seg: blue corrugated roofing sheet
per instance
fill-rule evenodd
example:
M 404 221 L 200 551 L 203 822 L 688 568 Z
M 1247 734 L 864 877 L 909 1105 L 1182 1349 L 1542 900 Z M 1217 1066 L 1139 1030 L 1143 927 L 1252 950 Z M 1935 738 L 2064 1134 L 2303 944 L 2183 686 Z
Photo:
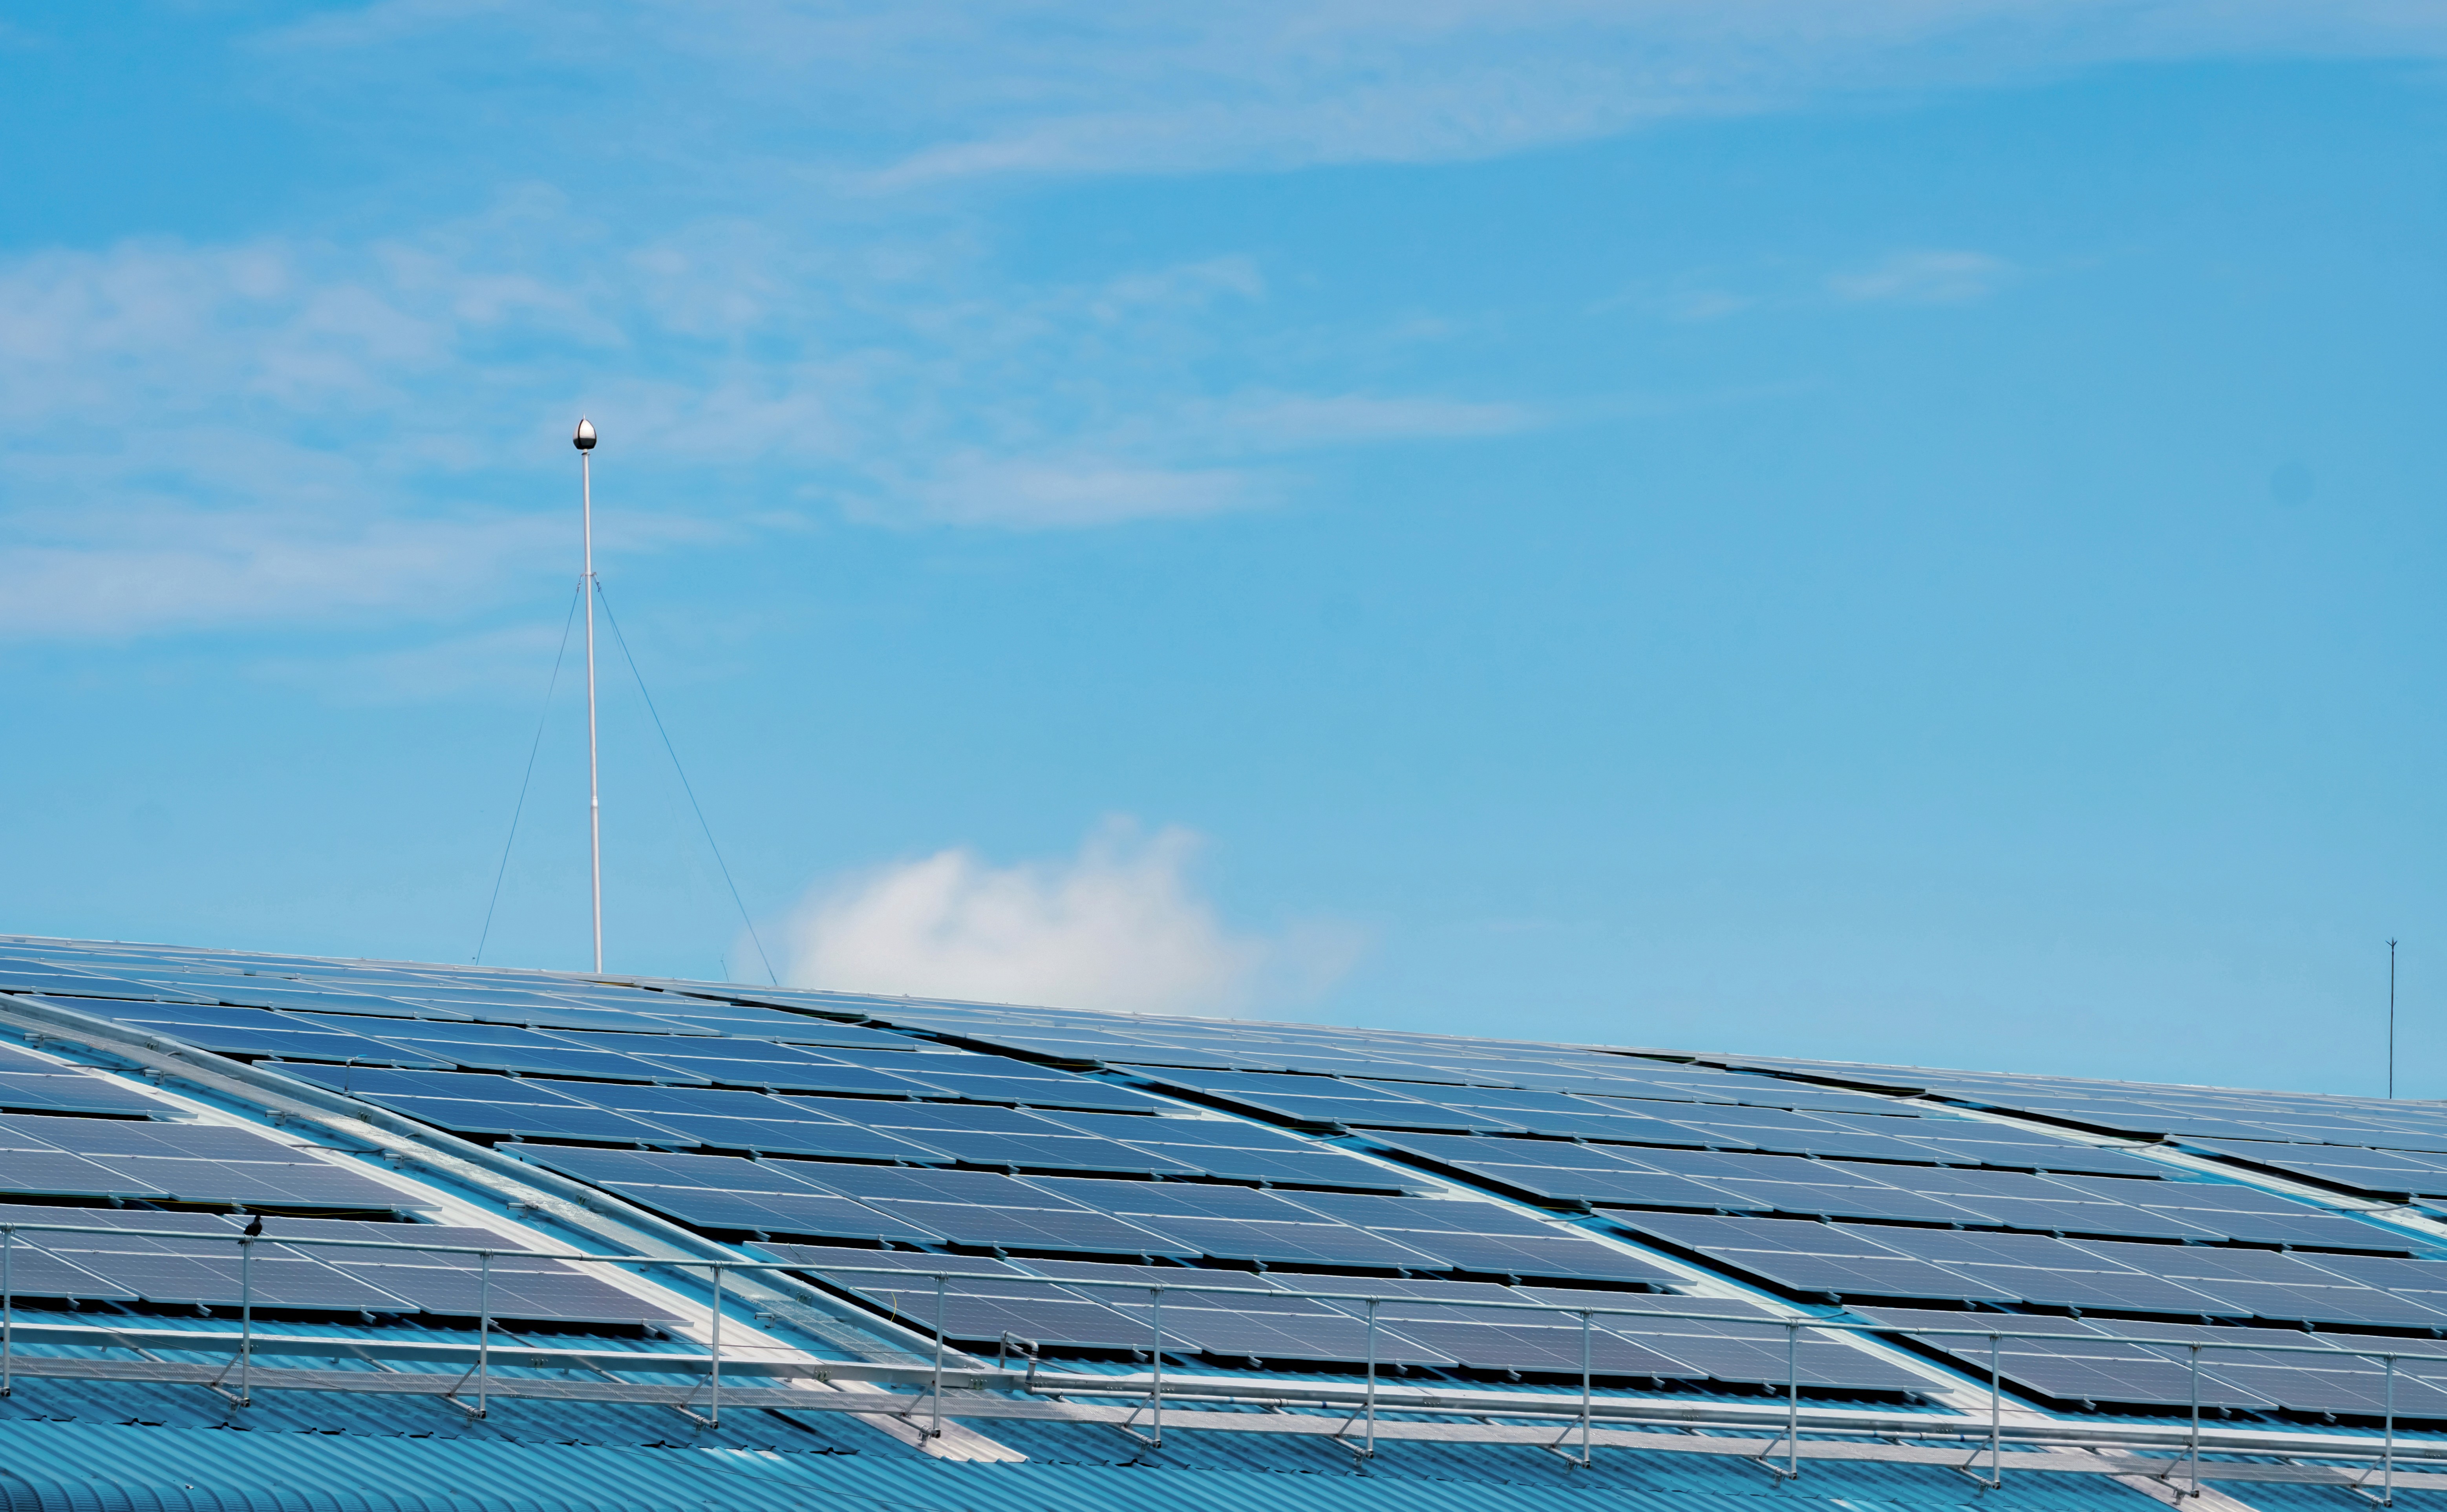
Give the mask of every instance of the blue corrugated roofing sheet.
M 1754 1465 L 1679 1463 L 1685 1457 L 1627 1455 L 1597 1484 L 1572 1484 L 1573 1471 L 1529 1484 L 1354 1472 L 1298 1474 L 1053 1464 L 993 1465 L 731 1449 L 628 1449 L 319 1434 L 0 1423 L 0 1499 L 10 1512 L 72 1508 L 91 1512 L 761 1512 L 776 1508 L 872 1508 L 879 1512 L 1143 1512 L 1152 1503 L 1171 1512 L 1750 1512 L 1762 1497 L 1851 1512 L 1865 1505 L 2029 1507 L 2037 1512 L 2140 1512 L 2147 1499 L 2106 1480 L 2027 1477 L 1985 1495 L 1966 1479 L 1903 1467 L 1849 1466 L 1782 1487 Z

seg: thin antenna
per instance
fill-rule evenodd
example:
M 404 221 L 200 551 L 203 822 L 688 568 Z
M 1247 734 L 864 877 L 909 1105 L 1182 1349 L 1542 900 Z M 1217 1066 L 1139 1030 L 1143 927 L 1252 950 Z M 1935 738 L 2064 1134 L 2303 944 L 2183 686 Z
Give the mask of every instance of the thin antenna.
M 2390 952 L 2389 964 L 2389 980 L 2387 1058 L 2387 1097 L 2392 1100 L 2395 1095 L 2396 1006 L 2397 987 L 2397 954 L 2398 940 L 2393 936 L 2387 941 Z
M 591 452 L 598 443 L 596 428 L 582 415 L 572 440 L 581 458 L 583 548 L 583 577 L 586 590 L 586 637 L 593 946 L 593 971 L 599 975 L 603 971 L 603 946 L 601 892 L 599 777 L 598 738 L 595 598 L 596 575 L 592 565 Z

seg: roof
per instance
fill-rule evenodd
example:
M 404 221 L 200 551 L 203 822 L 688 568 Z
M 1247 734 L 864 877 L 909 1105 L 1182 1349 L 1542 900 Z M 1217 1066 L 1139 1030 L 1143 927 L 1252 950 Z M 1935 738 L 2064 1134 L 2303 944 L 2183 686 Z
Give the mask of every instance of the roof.
M 2199 1479 L 2243 1505 L 2283 1506 L 2382 1475 L 2413 1503 L 2447 1492 L 2447 1111 L 2438 1105 L 942 1001 L 729 985 L 0 936 L 0 1481 L 14 1506 L 721 1506 L 822 1495 L 898 1507 L 1099 1506 L 1157 1493 L 1187 1505 L 1605 1505 L 1780 1495 L 1838 1503 L 2133 1504 Z

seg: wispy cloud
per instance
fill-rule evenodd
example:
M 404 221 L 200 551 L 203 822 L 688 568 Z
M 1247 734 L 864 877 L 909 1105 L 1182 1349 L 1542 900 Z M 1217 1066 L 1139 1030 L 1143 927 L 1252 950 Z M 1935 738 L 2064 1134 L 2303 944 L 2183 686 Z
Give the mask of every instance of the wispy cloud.
M 792 925 L 788 976 L 796 984 L 844 990 L 922 994 L 1147 1011 L 1210 1013 L 1298 1003 L 1332 985 L 1356 958 L 1361 941 L 1350 930 L 1318 924 L 1270 936 L 1231 931 L 1190 879 L 1200 839 L 1179 826 L 1146 834 L 1127 820 L 1113 820 L 1092 832 L 1074 858 L 997 867 L 965 847 L 884 868 L 812 897 Z
M 2016 276 L 2019 270 L 2007 260 L 1979 252 L 1960 250 L 1918 250 L 1894 253 L 1865 268 L 1830 274 L 1825 286 L 1836 298 L 1849 303 L 1885 303 L 1936 305 L 1968 304 L 1990 296 Z

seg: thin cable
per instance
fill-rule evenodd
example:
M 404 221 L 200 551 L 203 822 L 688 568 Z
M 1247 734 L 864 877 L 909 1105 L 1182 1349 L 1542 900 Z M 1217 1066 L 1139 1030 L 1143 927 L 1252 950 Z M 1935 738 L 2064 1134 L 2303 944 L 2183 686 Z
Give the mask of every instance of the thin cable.
M 538 726 L 514 811 L 509 832 L 490 897 L 480 941 L 472 960 L 480 965 L 510 856 L 548 716 L 560 671 L 563 663 L 583 584 L 582 579 L 578 589 L 574 589 L 570 607 Z
M 646 685 L 598 580 L 595 586 L 596 595 L 602 602 L 604 614 L 643 698 L 713 856 L 771 984 L 778 987 L 778 976 L 774 972 L 724 859 Z

